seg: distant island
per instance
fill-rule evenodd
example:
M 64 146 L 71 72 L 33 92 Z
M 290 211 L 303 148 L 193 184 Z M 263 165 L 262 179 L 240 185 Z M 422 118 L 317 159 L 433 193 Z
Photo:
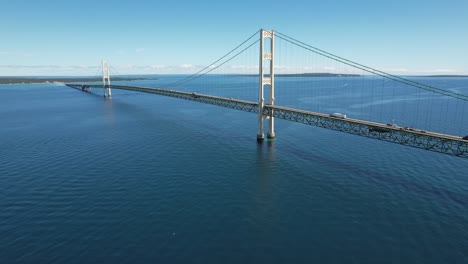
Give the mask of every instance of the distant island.
M 358 77 L 363 76 L 358 74 L 353 74 L 333 73 L 297 73 L 295 74 L 275 74 L 276 77 Z M 468 75 L 424 75 L 414 76 L 409 75 L 403 77 L 468 77 Z
M 424 75 L 422 76 L 416 76 L 419 77 L 468 77 L 468 75 Z
M 279 74 L 275 74 L 275 77 L 359 77 L 362 75 L 356 74 L 352 74 L 332 73 L 297 73 Z M 238 76 L 249 77 L 258 77 L 258 74 L 241 74 Z M 269 74 L 265 74 L 266 78 Z
M 275 74 L 275 77 L 358 77 L 362 75 L 356 74 L 350 74 L 332 73 L 297 73 L 295 74 Z
M 27 84 L 38 83 L 60 83 L 83 82 L 97 82 L 102 81 L 102 77 L 23 77 L 19 76 L 19 77 L 14 76 L 10 77 L 4 77 L 0 76 L 0 84 L 14 84 L 23 83 Z M 150 77 L 113 77 L 110 81 L 126 81 L 147 80 L 158 80 L 158 78 Z

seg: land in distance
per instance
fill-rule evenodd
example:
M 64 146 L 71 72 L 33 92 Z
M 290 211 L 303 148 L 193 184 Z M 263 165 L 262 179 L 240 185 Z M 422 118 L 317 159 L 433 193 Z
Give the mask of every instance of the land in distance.
M 38 77 L 6 76 L 0 76 L 0 84 L 14 84 L 23 83 L 27 84 L 38 83 L 62 83 L 83 82 L 97 82 L 102 81 L 102 77 Z M 111 81 L 125 81 L 146 80 L 158 80 L 158 78 L 150 77 L 144 77 L 138 76 L 140 77 L 115 77 L 111 78 Z

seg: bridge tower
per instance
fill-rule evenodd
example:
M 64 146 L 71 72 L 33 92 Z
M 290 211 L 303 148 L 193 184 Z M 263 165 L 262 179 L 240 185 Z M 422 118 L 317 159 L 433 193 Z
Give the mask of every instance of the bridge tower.
M 263 124 L 265 119 L 269 120 L 269 129 L 266 137 L 271 139 L 275 138 L 273 110 L 269 113 L 265 115 L 264 112 L 265 101 L 264 97 L 265 93 L 264 92 L 265 86 L 269 86 L 269 96 L 268 105 L 274 105 L 275 98 L 274 93 L 274 31 L 269 31 L 262 29 L 260 31 L 260 49 L 259 72 L 259 100 L 258 123 L 258 128 L 257 141 L 264 141 L 264 129 Z M 266 52 L 265 45 L 265 39 L 270 39 L 270 50 Z M 267 66 L 268 72 L 265 76 L 265 62 L 269 60 L 269 66 Z
M 107 97 L 111 97 L 111 90 L 110 75 L 110 71 L 108 62 L 106 60 L 102 60 L 101 64 L 102 70 L 102 76 L 104 93 L 104 97 L 109 96 Z

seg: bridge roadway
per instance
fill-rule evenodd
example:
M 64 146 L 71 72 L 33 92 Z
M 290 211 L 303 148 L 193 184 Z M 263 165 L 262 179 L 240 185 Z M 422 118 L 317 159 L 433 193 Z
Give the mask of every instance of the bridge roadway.
M 406 128 L 350 118 L 345 119 L 333 117 L 327 114 L 296 109 L 279 106 L 265 105 L 263 109 L 264 116 L 272 116 L 282 119 L 352 134 L 403 145 L 422 149 L 451 155 L 466 158 L 468 158 L 468 140 L 464 140 L 458 136 L 449 135 L 421 130 L 412 128 Z M 257 102 L 236 99 L 224 97 L 201 94 L 197 93 L 146 87 L 117 85 L 111 85 L 111 89 L 117 89 L 134 91 L 155 94 L 172 97 L 230 108 L 247 112 L 258 113 L 259 109 Z M 67 84 L 67 86 L 89 92 L 89 88 L 98 88 L 103 89 L 102 85 L 93 85 Z

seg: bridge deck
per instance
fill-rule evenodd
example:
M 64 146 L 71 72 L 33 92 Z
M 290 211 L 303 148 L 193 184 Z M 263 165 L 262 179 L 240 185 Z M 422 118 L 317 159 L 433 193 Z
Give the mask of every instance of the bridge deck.
M 351 118 L 340 118 L 332 117 L 328 114 L 278 106 L 265 105 L 263 112 L 264 115 L 324 128 L 394 143 L 427 150 L 461 157 L 468 158 L 468 141 L 458 136 L 449 135 L 410 128 L 406 128 Z M 258 113 L 259 108 L 257 102 L 236 99 L 174 90 L 134 86 L 112 85 L 111 88 L 149 93 L 172 97 L 225 107 L 254 113 Z M 91 88 L 102 88 L 102 85 L 86 85 L 85 90 L 83 85 L 79 84 L 67 84 L 67 86 L 87 91 Z

